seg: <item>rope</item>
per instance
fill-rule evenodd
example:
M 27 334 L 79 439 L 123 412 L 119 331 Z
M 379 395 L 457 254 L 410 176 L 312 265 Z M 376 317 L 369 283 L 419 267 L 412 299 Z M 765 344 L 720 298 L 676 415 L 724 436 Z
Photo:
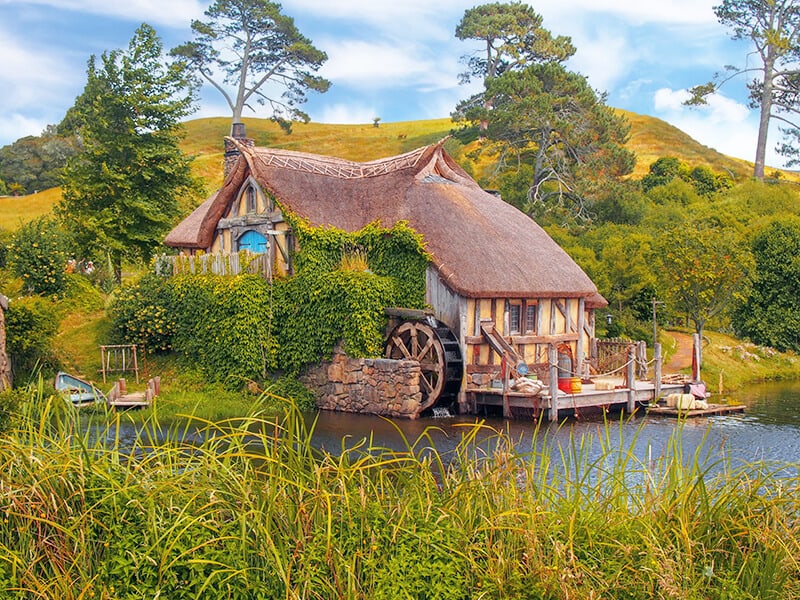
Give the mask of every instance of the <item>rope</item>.
M 636 363 L 636 358 L 629 360 L 625 363 L 619 367 L 611 371 L 605 373 L 601 373 L 593 375 L 595 377 L 603 377 L 607 376 L 612 375 L 628 367 L 632 363 Z M 569 371 L 559 368 L 558 364 L 548 363 L 549 367 L 555 367 L 561 372 L 565 372 L 570 375 L 577 376 L 578 374 L 577 372 Z

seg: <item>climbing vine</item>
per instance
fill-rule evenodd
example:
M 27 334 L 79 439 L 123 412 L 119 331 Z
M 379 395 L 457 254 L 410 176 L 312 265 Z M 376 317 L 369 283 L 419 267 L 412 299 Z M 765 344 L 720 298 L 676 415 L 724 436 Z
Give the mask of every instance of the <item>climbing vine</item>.
M 300 219 L 288 217 L 301 248 L 295 255 L 296 276 L 268 282 L 256 275 L 241 275 L 234 277 L 184 274 L 169 279 L 150 274 L 123 291 L 109 310 L 119 338 L 130 343 L 144 344 L 151 351 L 175 350 L 197 363 L 210 379 L 238 385 L 247 380 L 265 380 L 271 372 L 297 373 L 305 366 L 329 357 L 339 341 L 351 356 L 375 357 L 381 355 L 386 323 L 384 308 L 391 306 L 423 308 L 425 297 L 425 272 L 429 261 L 420 236 L 403 222 L 388 229 L 374 223 L 353 234 L 332 228 L 315 228 Z

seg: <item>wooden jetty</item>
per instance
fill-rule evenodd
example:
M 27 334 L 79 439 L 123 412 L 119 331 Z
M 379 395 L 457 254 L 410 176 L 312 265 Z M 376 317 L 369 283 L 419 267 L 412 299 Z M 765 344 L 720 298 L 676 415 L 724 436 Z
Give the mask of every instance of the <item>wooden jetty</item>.
M 647 413 L 649 414 L 678 418 L 688 418 L 712 416 L 737 413 L 741 413 L 745 411 L 745 405 L 738 404 L 734 405 L 708 403 L 706 408 L 683 409 L 676 407 L 668 407 L 663 405 L 647 406 Z
M 582 383 L 581 391 L 573 393 L 558 389 L 555 396 L 545 392 L 535 395 L 510 389 L 494 388 L 472 389 L 467 392 L 473 414 L 479 414 L 487 409 L 498 412 L 502 411 L 505 416 L 512 417 L 531 412 L 536 415 L 543 410 L 553 422 L 561 416 L 573 416 L 592 409 L 598 409 L 607 411 L 622 409 L 631 413 L 639 407 L 656 401 L 657 386 L 651 381 L 634 381 L 631 387 L 626 386 L 620 378 L 619 384 L 608 389 L 606 380 L 600 381 L 600 386 L 596 383 Z M 667 393 L 682 390 L 683 384 L 665 384 L 659 387 L 661 392 Z
M 578 386 L 568 391 L 559 386 L 560 369 L 558 352 L 555 345 L 550 345 L 547 363 L 526 366 L 526 372 L 535 373 L 541 384 L 534 391 L 528 391 L 518 385 L 520 373 L 512 367 L 505 368 L 501 379 L 495 381 L 494 387 L 467 385 L 466 396 L 468 410 L 474 414 L 501 411 L 504 417 L 511 418 L 532 412 L 536 414 L 545 410 L 549 421 L 556 421 L 564 414 L 574 415 L 592 409 L 605 411 L 622 408 L 631 414 L 640 406 L 655 403 L 662 395 L 682 391 L 684 382 L 661 375 L 661 344 L 654 345 L 653 376 L 650 380 L 637 379 L 637 347 L 632 344 L 627 347 L 627 360 L 610 375 L 580 377 Z M 507 360 L 506 365 L 514 364 Z
M 157 376 L 149 380 L 144 391 L 128 393 L 125 379 L 121 378 L 114 384 L 111 390 L 107 395 L 107 404 L 110 408 L 119 409 L 140 408 L 149 407 L 156 396 L 160 395 L 160 377 Z

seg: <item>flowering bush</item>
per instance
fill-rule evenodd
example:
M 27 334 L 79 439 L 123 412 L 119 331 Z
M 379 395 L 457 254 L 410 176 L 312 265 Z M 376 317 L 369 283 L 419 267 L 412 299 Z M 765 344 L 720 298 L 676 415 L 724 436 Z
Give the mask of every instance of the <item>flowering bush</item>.
M 66 238 L 55 219 L 47 217 L 41 217 L 22 226 L 14 235 L 8 249 L 8 261 L 15 275 L 23 280 L 26 290 L 31 294 L 62 296 L 66 285 L 65 272 L 67 261 Z

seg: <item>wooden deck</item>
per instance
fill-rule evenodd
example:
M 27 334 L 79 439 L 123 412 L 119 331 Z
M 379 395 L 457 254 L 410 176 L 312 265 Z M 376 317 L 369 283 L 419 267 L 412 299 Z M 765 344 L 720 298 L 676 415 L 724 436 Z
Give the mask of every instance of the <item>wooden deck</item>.
M 647 408 L 647 413 L 650 414 L 678 418 L 687 418 L 711 416 L 737 413 L 741 413 L 745 411 L 745 405 L 712 404 L 708 404 L 707 408 L 699 409 L 683 410 L 675 407 L 657 406 L 651 406 Z
M 536 414 L 541 411 L 547 411 L 552 421 L 555 414 L 559 416 L 573 415 L 589 409 L 598 410 L 624 409 L 630 411 L 634 410 L 638 407 L 655 401 L 655 384 L 651 381 L 635 381 L 632 387 L 615 386 L 611 389 L 600 389 L 593 383 L 583 383 L 579 393 L 567 393 L 559 390 L 554 406 L 553 399 L 546 388 L 541 394 L 535 395 L 527 393 L 511 391 L 504 392 L 502 388 L 473 388 L 466 391 L 467 401 L 471 411 L 475 414 L 480 414 L 488 409 L 497 412 L 499 408 L 507 416 L 514 416 L 532 411 Z M 661 384 L 660 395 L 678 392 L 683 389 L 683 384 Z
M 153 401 L 160 393 L 160 377 L 154 377 L 148 381 L 146 390 L 138 392 L 127 392 L 125 380 L 121 379 L 115 383 L 111 390 L 107 395 L 107 403 L 110 408 L 119 409 L 142 408 L 149 407 Z

